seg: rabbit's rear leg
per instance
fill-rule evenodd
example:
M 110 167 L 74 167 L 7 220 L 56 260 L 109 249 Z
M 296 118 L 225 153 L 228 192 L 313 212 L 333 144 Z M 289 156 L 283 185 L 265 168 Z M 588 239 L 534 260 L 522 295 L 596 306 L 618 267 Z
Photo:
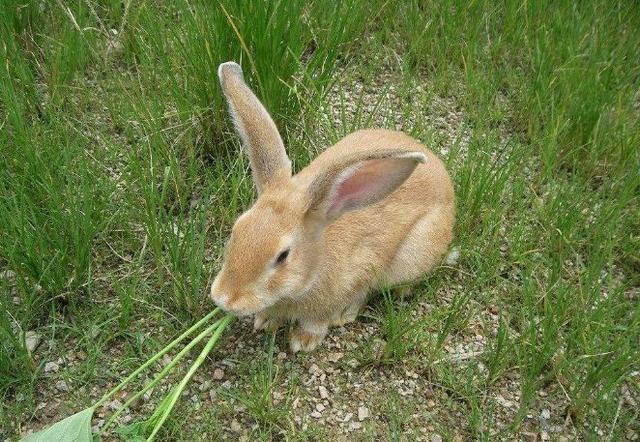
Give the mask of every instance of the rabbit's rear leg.
M 386 282 L 391 285 L 409 283 L 420 279 L 423 275 L 437 266 L 452 240 L 451 220 L 453 216 L 452 208 L 440 207 L 433 210 L 425 215 L 416 222 L 397 252 L 386 273 Z
M 290 334 L 290 345 L 291 351 L 295 353 L 299 351 L 311 351 L 317 347 L 322 342 L 328 331 L 328 324 L 305 321 L 300 321 L 299 325 L 292 327 Z

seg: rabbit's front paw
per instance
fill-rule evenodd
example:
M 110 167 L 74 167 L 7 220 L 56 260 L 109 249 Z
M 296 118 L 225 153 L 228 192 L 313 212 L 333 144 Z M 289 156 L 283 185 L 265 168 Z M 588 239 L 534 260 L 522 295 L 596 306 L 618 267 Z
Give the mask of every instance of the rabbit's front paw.
M 292 328 L 290 334 L 290 345 L 291 351 L 295 353 L 299 351 L 312 351 L 320 344 L 326 335 L 329 327 L 325 324 L 300 324 L 300 326 Z
M 256 314 L 254 321 L 254 330 L 258 331 L 263 330 L 271 332 L 275 331 L 285 323 L 284 319 L 280 317 L 270 314 L 266 310 Z

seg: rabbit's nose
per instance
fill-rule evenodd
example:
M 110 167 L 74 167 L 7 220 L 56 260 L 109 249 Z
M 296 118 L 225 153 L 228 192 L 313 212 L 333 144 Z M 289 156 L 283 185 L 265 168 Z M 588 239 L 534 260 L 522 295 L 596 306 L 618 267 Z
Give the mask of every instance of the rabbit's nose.
M 217 278 L 211 286 L 210 294 L 210 298 L 215 304 L 224 309 L 225 309 L 229 301 L 230 297 L 226 292 L 222 292 L 218 289 Z
M 222 294 L 217 296 L 213 299 L 215 304 L 227 312 L 231 312 L 233 310 L 231 305 L 230 298 L 227 294 Z
M 210 296 L 210 297 L 215 304 L 222 308 L 226 310 L 228 306 L 230 298 L 230 296 L 229 295 L 225 293 L 221 293 L 217 292 L 212 289 Z
M 209 296 L 212 301 L 220 307 L 224 309 L 226 304 L 227 304 L 230 297 L 226 291 L 222 290 L 220 282 L 220 276 L 218 274 L 211 285 L 210 292 Z
M 238 306 L 238 300 L 232 296 L 226 293 L 221 293 L 223 294 L 218 294 L 213 297 L 213 300 L 216 305 L 221 308 L 228 313 L 237 314 L 241 311 L 237 308 Z

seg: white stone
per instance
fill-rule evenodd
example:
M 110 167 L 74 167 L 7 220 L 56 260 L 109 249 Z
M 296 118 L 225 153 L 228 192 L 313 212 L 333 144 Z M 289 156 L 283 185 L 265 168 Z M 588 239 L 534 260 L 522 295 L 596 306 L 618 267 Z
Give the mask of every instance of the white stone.
M 506 408 L 512 408 L 514 404 L 510 401 L 506 399 L 500 395 L 496 396 L 496 401 L 501 405 Z
M 37 348 L 41 341 L 41 337 L 37 332 L 33 331 L 27 331 L 25 335 L 25 342 L 26 348 L 29 353 L 31 353 Z
M 320 396 L 322 399 L 326 399 L 329 397 L 329 393 L 325 386 L 320 385 L 318 388 Z
M 55 362 L 47 362 L 44 367 L 45 374 L 46 373 L 57 372 L 59 369 L 59 365 Z
M 446 260 L 446 264 L 452 266 L 456 264 L 457 264 L 460 254 L 460 248 L 458 247 L 453 247 L 447 256 Z
M 232 431 L 237 433 L 241 432 L 242 428 L 241 424 L 238 421 L 234 419 L 235 420 L 232 420 L 230 427 Z

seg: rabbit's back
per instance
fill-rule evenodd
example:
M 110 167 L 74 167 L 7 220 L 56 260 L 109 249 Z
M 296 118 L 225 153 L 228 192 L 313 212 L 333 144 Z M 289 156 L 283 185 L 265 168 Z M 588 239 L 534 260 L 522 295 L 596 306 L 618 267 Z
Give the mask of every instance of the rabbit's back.
M 425 164 L 420 164 L 413 173 L 398 189 L 381 201 L 368 207 L 347 213 L 330 225 L 324 233 L 322 252 L 323 257 L 322 274 L 318 281 L 317 292 L 322 293 L 323 301 L 317 307 L 321 309 L 333 310 L 348 301 L 345 297 L 364 292 L 382 283 L 398 284 L 415 280 L 430 270 L 437 264 L 451 242 L 455 208 L 454 194 L 452 182 L 441 160 L 416 140 L 402 133 L 385 130 L 362 130 L 349 135 L 317 157 L 313 164 L 323 168 L 339 158 L 360 150 L 395 147 L 402 149 L 423 149 L 428 158 Z

